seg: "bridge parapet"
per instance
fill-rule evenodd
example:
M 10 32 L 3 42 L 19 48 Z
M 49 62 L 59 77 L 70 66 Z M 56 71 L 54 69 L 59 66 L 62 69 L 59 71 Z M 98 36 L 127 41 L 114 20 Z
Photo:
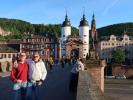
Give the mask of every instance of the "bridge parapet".
M 92 77 L 90 73 L 86 70 L 87 71 L 80 71 L 79 73 L 79 77 L 77 91 L 77 99 L 76 100 L 107 100 L 107 98 L 105 99 L 104 93 L 103 92 L 100 87 L 99 87 L 95 81 Z
M 4 62 L 0 62 L 0 72 L 4 72 L 2 73 L 6 72 L 11 71 L 12 67 L 12 62 L 10 61 L 6 61 Z

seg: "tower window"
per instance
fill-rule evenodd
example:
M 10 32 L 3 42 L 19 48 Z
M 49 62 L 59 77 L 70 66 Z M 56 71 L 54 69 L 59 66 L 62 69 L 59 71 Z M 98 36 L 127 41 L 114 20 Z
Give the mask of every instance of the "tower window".
M 86 43 L 86 41 L 83 42 Z
M 112 40 L 115 40 L 113 37 Z
M 112 43 L 112 46 L 114 46 L 114 43 Z
M 8 54 L 8 58 L 11 58 L 11 54 Z
M 83 36 L 86 37 L 86 35 Z
M 65 37 L 65 35 L 62 36 Z
M 125 40 L 128 40 L 126 37 Z
M 5 53 L 4 56 L 5 59 L 7 57 Z

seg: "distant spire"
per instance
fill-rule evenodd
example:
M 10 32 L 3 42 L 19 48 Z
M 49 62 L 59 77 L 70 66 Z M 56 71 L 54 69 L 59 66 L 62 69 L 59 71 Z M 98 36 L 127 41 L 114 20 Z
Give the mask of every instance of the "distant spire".
M 97 43 L 98 39 L 97 41 L 97 35 L 96 24 L 94 12 L 92 16 L 91 29 L 91 34 L 92 44 L 92 48 L 96 48 Z
M 68 18 L 67 9 L 66 10 L 65 20 L 62 25 L 63 27 L 66 26 L 71 26 L 70 21 Z
M 93 12 L 93 19 L 95 19 L 95 16 Z
M 85 20 L 85 7 L 83 7 L 83 20 Z
M 93 12 L 92 19 L 91 27 L 96 27 L 96 25 L 95 14 Z
M 83 14 L 83 20 L 87 19 L 85 18 L 85 14 Z
M 83 7 L 83 15 L 85 15 L 85 7 Z
M 67 12 L 67 7 L 66 10 L 66 17 L 68 17 Z
M 88 26 L 88 22 L 85 17 L 85 7 L 83 7 L 83 17 L 81 19 L 79 27 L 80 26 Z

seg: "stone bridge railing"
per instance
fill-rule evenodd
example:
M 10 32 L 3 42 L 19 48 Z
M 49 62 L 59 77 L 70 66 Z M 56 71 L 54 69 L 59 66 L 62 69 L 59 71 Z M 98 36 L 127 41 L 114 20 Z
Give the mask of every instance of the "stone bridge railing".
M 97 86 L 96 82 L 95 82 L 90 74 L 87 70 L 83 71 L 80 71 L 79 73 L 79 77 L 77 91 L 77 99 L 75 100 L 103 100 L 107 100 L 107 98 L 105 99 L 105 97 L 103 91 L 98 87 L 100 86 Z

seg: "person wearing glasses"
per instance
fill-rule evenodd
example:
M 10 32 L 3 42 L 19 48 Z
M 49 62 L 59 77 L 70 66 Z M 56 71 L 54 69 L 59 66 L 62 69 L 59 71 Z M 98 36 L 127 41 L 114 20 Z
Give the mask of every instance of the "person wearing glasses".
M 10 78 L 13 82 L 14 83 L 13 87 L 14 93 L 14 100 L 19 100 L 19 91 L 21 95 L 21 100 L 26 100 L 26 96 L 27 84 L 28 68 L 28 65 L 26 61 L 26 54 L 24 53 L 20 53 L 19 58 L 19 60 L 14 61 L 10 76 Z
M 36 55 L 35 53 L 32 60 L 27 61 L 29 65 L 29 73 L 28 77 L 29 79 L 27 91 L 27 97 L 26 95 L 27 99 L 28 100 L 32 100 L 33 92 L 35 95 L 35 100 L 40 100 L 40 95 L 39 97 L 40 91 L 40 89 L 44 80 L 45 80 L 47 73 L 45 65 L 43 61 L 41 60 L 39 59 L 41 59 L 39 55 L 39 54 L 36 53 Z

